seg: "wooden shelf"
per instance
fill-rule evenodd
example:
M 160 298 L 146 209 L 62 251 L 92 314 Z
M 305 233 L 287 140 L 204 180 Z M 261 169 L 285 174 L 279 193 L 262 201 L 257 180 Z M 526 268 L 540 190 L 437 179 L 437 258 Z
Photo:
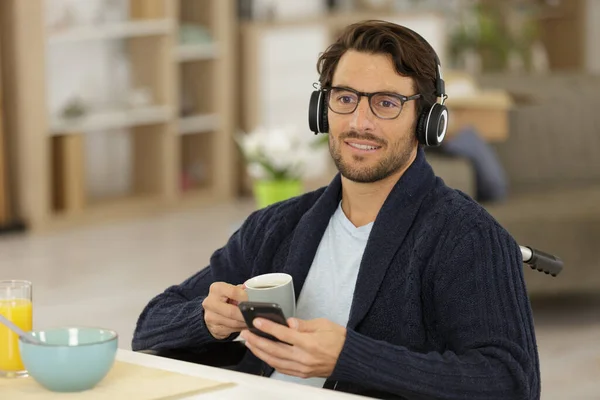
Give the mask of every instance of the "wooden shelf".
M 200 115 L 185 117 L 181 118 L 179 122 L 179 134 L 184 135 L 208 132 L 218 130 L 219 123 L 218 118 L 218 114 L 204 114 Z
M 210 189 L 199 187 L 201 188 L 195 188 L 182 193 L 181 204 L 183 207 L 190 208 L 195 208 L 213 203 L 218 200 L 218 199 Z
M 50 34 L 48 38 L 48 44 L 56 44 L 78 42 L 93 40 L 122 39 L 127 38 L 163 35 L 173 32 L 175 25 L 172 19 L 156 19 L 158 20 L 136 21 L 132 21 L 95 26 L 71 28 L 63 32 Z
M 176 55 L 177 61 L 182 62 L 186 62 L 211 59 L 218 57 L 218 45 L 215 43 L 207 43 L 205 44 L 193 44 L 181 45 L 177 48 Z
M 58 119 L 51 122 L 51 135 L 59 135 L 66 132 L 71 133 L 84 132 L 88 132 L 131 127 L 164 123 L 168 121 L 172 118 L 174 113 L 172 107 L 164 106 L 153 106 L 136 109 L 101 112 L 95 113 L 72 120 L 66 119 Z

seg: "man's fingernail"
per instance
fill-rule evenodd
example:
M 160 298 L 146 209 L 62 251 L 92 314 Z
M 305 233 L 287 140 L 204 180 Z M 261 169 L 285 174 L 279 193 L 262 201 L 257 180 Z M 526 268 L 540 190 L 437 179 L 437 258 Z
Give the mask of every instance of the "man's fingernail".
M 290 327 L 294 329 L 297 329 L 298 327 L 298 321 L 295 319 L 290 318 L 290 320 L 288 322 Z
M 253 325 L 258 328 L 260 328 L 262 325 L 263 324 L 261 320 L 257 319 L 256 318 L 253 322 Z

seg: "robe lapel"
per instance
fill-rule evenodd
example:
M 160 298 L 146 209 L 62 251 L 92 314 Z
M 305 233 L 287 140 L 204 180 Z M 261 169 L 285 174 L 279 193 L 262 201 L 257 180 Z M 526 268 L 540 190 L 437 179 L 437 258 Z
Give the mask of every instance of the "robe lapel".
M 341 178 L 338 173 L 319 199 L 304 215 L 299 221 L 294 233 L 287 260 L 283 272 L 290 274 L 293 278 L 295 296 L 297 301 L 322 238 L 331 218 L 338 206 L 341 198 Z
M 375 221 L 363 255 L 356 284 L 348 325 L 349 329 L 354 329 L 366 315 L 376 296 L 393 257 L 403 242 L 416 216 L 424 198 L 434 185 L 435 177 L 432 169 L 426 161 L 423 150 L 419 149 L 416 159 L 399 180 L 384 203 Z

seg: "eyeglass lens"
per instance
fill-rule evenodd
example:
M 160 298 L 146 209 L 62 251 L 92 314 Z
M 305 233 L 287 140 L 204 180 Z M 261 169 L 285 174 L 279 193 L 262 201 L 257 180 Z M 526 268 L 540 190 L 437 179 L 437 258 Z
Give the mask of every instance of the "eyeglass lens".
M 373 113 L 378 117 L 384 119 L 392 119 L 397 117 L 400 113 L 402 109 L 402 103 L 400 99 L 391 95 L 383 93 L 377 93 L 370 97 L 370 107 Z M 329 106 L 334 112 L 342 114 L 349 114 L 355 111 L 359 102 L 359 95 L 352 91 L 344 89 L 332 88 L 329 95 Z

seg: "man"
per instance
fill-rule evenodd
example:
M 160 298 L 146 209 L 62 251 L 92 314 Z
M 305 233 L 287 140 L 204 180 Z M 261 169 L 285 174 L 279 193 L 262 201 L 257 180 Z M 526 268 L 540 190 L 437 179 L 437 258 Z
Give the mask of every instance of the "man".
M 369 21 L 350 26 L 319 59 L 320 83 L 327 96 L 330 152 L 340 172 L 327 187 L 252 213 L 224 247 L 212 254 L 210 265 L 179 285 L 170 287 L 151 301 L 140 316 L 133 341 L 133 349 L 200 348 L 210 342 L 233 340 L 240 332 L 249 350 L 238 369 L 246 372 L 380 398 L 439 399 L 538 399 L 540 395 L 539 366 L 532 316 L 523 278 L 521 252 L 516 242 L 483 208 L 461 193 L 445 186 L 433 173 L 416 136 L 418 115 L 436 102 L 436 56 L 426 42 L 406 28 L 385 22 Z M 250 277 L 269 272 L 285 272 L 293 276 L 297 300 L 297 318 L 289 319 L 289 328 L 259 319 L 256 327 L 292 346 L 258 337 L 249 332 L 235 303 L 248 299 L 241 285 Z

